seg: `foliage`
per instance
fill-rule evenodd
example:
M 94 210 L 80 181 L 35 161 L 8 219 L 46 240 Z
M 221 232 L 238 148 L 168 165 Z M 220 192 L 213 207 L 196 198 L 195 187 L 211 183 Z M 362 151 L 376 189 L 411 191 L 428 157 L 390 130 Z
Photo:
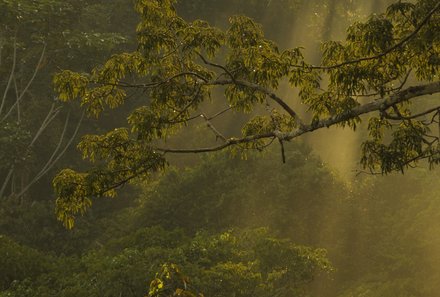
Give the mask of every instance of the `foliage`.
M 70 145 L 75 142 L 75 131 L 98 131 L 95 122 L 84 119 L 81 129 L 81 112 L 76 106 L 63 104 L 58 100 L 51 87 L 52 76 L 55 72 L 66 68 L 84 71 L 92 69 L 95 64 L 114 51 L 126 49 L 132 45 L 133 38 L 126 33 L 136 26 L 137 19 L 130 1 L 116 0 L 111 2 L 98 0 L 92 1 L 74 0 L 70 1 L 46 0 L 0 0 L 0 180 L 0 233 L 21 244 L 43 251 L 69 254 L 79 254 L 91 244 L 90 240 L 98 231 L 83 227 L 69 233 L 58 224 L 53 214 L 53 192 L 50 182 L 55 171 L 65 166 L 81 166 L 81 161 Z M 109 213 L 126 206 L 133 200 L 129 198 L 134 192 L 127 191 L 127 199 L 111 204 L 97 203 L 97 207 L 84 222 L 96 222 L 103 212 Z M 115 116 L 110 119 L 114 122 Z
M 0 75 L 4 78 L 0 83 L 0 133 L 1 137 L 0 156 L 6 155 L 8 160 L 1 159 L 2 170 L 0 174 L 0 195 L 4 200 L 8 197 L 22 198 L 32 185 L 46 176 L 54 165 L 68 149 L 79 127 L 76 126 L 81 117 L 81 113 L 69 113 L 66 106 L 62 107 L 50 87 L 51 78 L 55 71 L 65 68 L 73 68 L 77 70 L 89 70 L 101 55 L 107 55 L 117 48 L 121 49 L 128 43 L 128 39 L 118 31 L 111 32 L 110 24 L 107 24 L 112 7 L 100 1 L 59 1 L 45 0 L 33 1 L 1 0 L 0 5 Z M 90 15 L 95 10 L 93 25 Z M 3 136 L 4 133 L 10 133 L 9 137 Z
M 72 211 L 84 212 L 94 200 L 95 207 L 78 220 L 76 228 L 68 231 L 57 225 L 44 186 L 30 192 L 33 199 L 1 199 L 0 209 L 0 296 L 80 297 L 85 296 L 310 296 L 437 296 L 439 288 L 438 215 L 438 171 L 413 170 L 409 175 L 378 179 L 369 177 L 343 185 L 306 146 L 289 140 L 322 127 L 338 124 L 356 127 L 362 113 L 378 111 L 369 121 L 370 140 L 363 145 L 363 164 L 368 167 L 377 163 L 379 172 L 401 171 L 423 157 L 436 164 L 436 146 L 437 102 L 426 97 L 411 106 L 408 102 L 422 94 L 438 92 L 438 13 L 436 1 L 427 0 L 391 5 L 386 14 L 350 26 L 346 42 L 329 42 L 323 45 L 323 63 L 319 66 L 308 64 L 301 55 L 310 54 L 299 48 L 285 51 L 264 37 L 262 28 L 246 17 L 233 17 L 228 29 L 217 29 L 202 21 L 193 21 L 200 7 L 214 9 L 206 13 L 215 24 L 223 28 L 225 15 L 240 10 L 241 1 L 187 1 L 174 4 L 185 19 L 178 18 L 170 1 L 139 1 L 137 8 L 141 13 L 139 51 L 117 55 L 92 71 L 92 64 L 127 42 L 121 20 L 137 21 L 126 9 L 128 1 L 22 1 L 0 0 L 0 64 L 0 90 L 7 89 L 3 108 L 14 106 L 18 94 L 25 94 L 24 103 L 0 124 L 0 179 L 15 165 L 16 175 L 26 179 L 51 153 L 47 148 L 56 144 L 55 133 L 62 134 L 63 121 L 57 120 L 34 146 L 28 147 L 55 96 L 47 87 L 51 74 L 59 68 L 68 68 L 55 77 L 60 100 L 80 99 L 90 116 L 86 130 L 96 130 L 95 116 L 101 117 L 100 135 L 86 135 L 78 146 L 86 159 L 92 160 L 94 168 L 82 174 L 69 168 L 57 177 L 59 215 L 72 225 Z M 250 15 L 263 19 L 265 13 L 278 15 L 274 28 L 280 28 L 300 5 L 312 5 L 302 1 L 249 1 Z M 233 155 L 211 154 L 191 168 L 174 167 L 162 174 L 171 154 L 219 150 L 232 147 Z M 142 194 L 126 190 L 121 200 L 92 199 L 109 195 L 125 183 L 146 180 Z M 292 92 L 309 110 L 307 114 L 289 107 L 298 105 L 277 95 L 291 84 L 296 85 Z M 16 62 L 21 66 L 13 73 L 19 91 L 6 87 L 17 47 Z M 127 127 L 112 129 L 127 110 L 132 108 Z M 63 163 L 75 168 L 76 160 L 70 153 Z M 428 84 L 407 88 L 406 84 L 418 80 Z M 212 138 L 194 135 L 200 131 L 214 133 Z M 179 134 L 186 126 L 195 132 Z M 124 109 L 111 114 L 107 107 Z M 265 148 L 274 141 L 281 147 Z M 22 92 L 29 81 L 33 82 L 27 92 Z M 266 150 L 261 155 L 248 149 Z M 38 75 L 31 81 L 34 65 Z M 221 11 L 226 2 L 232 7 Z M 178 144 L 184 149 L 169 149 Z M 74 111 L 72 119 L 82 113 Z
M 30 140 L 30 133 L 22 128 L 18 123 L 6 123 L 4 126 L 0 127 L 0 146 L 3 148 L 0 152 L 0 166 L 3 170 L 7 170 L 12 164 L 14 161 L 14 159 L 10 157 L 16 154 L 21 156 L 22 160 L 19 161 L 24 161 L 28 158 L 27 153 L 27 144 Z
M 404 169 L 425 158 L 432 166 L 438 162 L 438 137 L 430 133 L 438 116 L 437 108 L 429 108 L 421 113 L 412 115 L 407 103 L 414 98 L 438 92 L 440 88 L 438 81 L 438 28 L 437 23 L 439 4 L 432 0 L 421 0 L 412 6 L 402 3 L 390 6 L 386 14 L 372 16 L 366 23 L 355 23 L 349 28 L 345 43 L 330 41 L 323 44 L 323 59 L 321 67 L 306 63 L 300 48 L 281 51 L 275 43 L 265 38 L 261 27 L 245 16 L 232 16 L 228 30 L 221 30 L 199 20 L 188 22 L 177 15 L 173 0 L 163 1 L 138 1 L 135 8 L 142 18 L 137 28 L 138 48 L 135 52 L 113 55 L 105 64 L 87 73 L 61 72 L 54 77 L 55 88 L 62 100 L 68 101 L 78 98 L 90 116 L 97 117 L 107 108 L 115 108 L 125 103 L 126 91 L 140 90 L 149 101 L 135 108 L 128 118 L 128 127 L 118 128 L 104 135 L 85 135 L 78 147 L 85 158 L 94 165 L 90 172 L 79 172 L 68 169 L 61 171 L 54 181 L 58 201 L 57 214 L 67 227 L 72 227 L 75 214 L 83 212 L 90 206 L 92 197 L 102 195 L 138 177 L 142 178 L 163 168 L 166 154 L 208 152 L 231 148 L 235 151 L 254 149 L 262 150 L 276 140 L 284 147 L 284 142 L 321 128 L 338 125 L 355 129 L 361 121 L 361 115 L 380 111 L 380 118 L 373 120 L 369 128 L 371 138 L 362 145 L 362 163 L 364 167 L 386 173 Z M 171 136 L 197 119 L 205 122 L 220 144 L 205 147 L 173 149 L 163 145 Z M 242 126 L 242 136 L 227 137 L 215 127 L 212 121 L 230 110 L 240 113 L 253 113 L 253 117 Z M 274 92 L 287 80 L 290 86 L 298 90 L 298 101 L 306 105 L 310 123 Z M 225 109 L 210 117 L 202 112 L 210 97 L 218 101 L 221 97 L 217 89 L 223 92 Z M 415 87 L 406 87 L 405 82 L 413 69 L 416 80 L 431 82 Z M 423 121 L 429 114 L 434 121 Z
M 127 247 L 110 254 L 104 250 L 93 252 L 81 258 L 79 264 L 74 264 L 60 274 L 73 259 L 65 259 L 58 262 L 58 266 L 45 273 L 41 273 L 39 277 L 32 282 L 17 282 L 4 296 L 117 296 L 123 292 L 125 296 L 140 296 L 147 291 L 146 277 L 152 280 L 149 296 L 168 296 L 169 290 L 175 290 L 184 297 L 183 288 L 174 288 L 182 279 L 190 290 L 205 291 L 208 296 L 229 296 L 234 293 L 238 296 L 273 296 L 274 293 L 289 297 L 291 292 L 302 292 L 306 284 L 310 283 L 319 271 L 327 271 L 331 269 L 323 250 L 298 247 L 289 241 L 272 238 L 263 229 L 239 232 L 228 232 L 214 235 L 200 234 L 191 239 L 184 238 L 175 247 L 162 240 L 150 243 L 147 248 Z M 166 231 L 159 228 L 146 229 L 147 234 L 155 234 L 157 239 L 161 236 L 174 237 Z M 282 259 L 271 257 L 273 250 L 287 257 Z M 182 275 L 177 267 L 190 276 L 191 281 Z M 179 263 L 163 267 L 161 263 L 169 262 Z M 56 282 L 46 283 L 48 280 L 56 278 Z M 155 274 L 162 267 L 162 271 Z
M 324 250 L 296 246 L 291 239 L 278 240 L 276 234 L 263 229 L 239 230 L 247 226 L 253 228 L 266 225 L 277 216 L 283 215 L 277 210 L 272 215 L 247 225 L 242 222 L 248 214 L 235 213 L 237 220 L 228 220 L 224 223 L 215 219 L 219 212 L 225 214 L 235 207 L 232 202 L 239 194 L 240 183 L 230 184 L 224 196 L 229 203 L 215 207 L 209 202 L 214 196 L 205 196 L 185 208 L 189 214 L 204 213 L 205 220 L 187 220 L 174 214 L 167 214 L 169 205 L 176 203 L 176 197 L 167 194 L 166 190 L 172 191 L 186 188 L 188 197 L 197 197 L 198 185 L 221 179 L 218 171 L 206 172 L 207 168 L 228 168 L 231 180 L 240 181 L 239 176 L 249 174 L 249 181 L 242 180 L 242 189 L 260 171 L 254 172 L 260 162 L 262 172 L 267 171 L 268 176 L 273 175 L 273 179 L 283 176 L 279 181 L 291 179 L 293 183 L 296 175 L 298 184 L 308 180 L 324 181 L 331 178 L 315 156 L 304 145 L 298 145 L 290 149 L 285 169 L 280 172 L 269 165 L 279 160 L 279 155 L 275 153 L 246 161 L 228 158 L 223 155 L 207 158 L 199 167 L 181 173 L 183 178 L 178 179 L 175 171 L 163 176 L 156 189 L 150 188 L 140 205 L 133 209 L 125 209 L 118 215 L 108 212 L 105 218 L 92 220 L 93 228 L 89 228 L 82 219 L 77 227 L 69 232 L 70 236 L 58 237 L 58 251 L 62 252 L 50 268 L 32 277 L 16 282 L 5 292 L 6 296 L 117 296 L 121 291 L 130 296 L 142 296 L 164 263 L 174 263 L 188 279 L 188 289 L 203 293 L 207 296 L 228 296 L 233 293 L 243 295 L 272 296 L 275 291 L 288 296 L 292 291 L 304 293 L 322 268 L 325 272 L 331 270 Z M 237 203 L 245 203 L 246 199 L 256 207 L 268 199 L 256 193 L 253 201 L 249 195 Z M 307 200 L 307 194 L 296 189 L 301 196 L 287 193 L 291 201 L 296 199 Z M 39 220 L 38 216 L 27 213 L 16 214 L 26 220 Z M 211 188 L 214 193 L 219 193 L 223 188 L 223 182 Z M 286 209 L 289 199 L 278 208 Z M 35 205 L 33 209 L 38 213 L 41 206 Z M 184 289 L 178 281 L 175 289 Z M 277 250 L 278 257 L 273 257 L 272 250 Z M 248 289 L 258 284 L 258 291 Z M 285 259 L 291 259 L 289 270 Z M 313 170 L 314 166 L 321 166 L 320 170 Z M 274 205 L 283 200 L 274 199 Z M 223 231 L 235 227 L 236 231 Z M 299 231 L 296 238 L 302 240 Z M 161 207 L 149 202 L 156 201 Z M 284 194 L 273 193 L 278 197 Z M 63 243 L 71 246 L 64 248 Z M 32 234 L 25 234 L 24 239 Z M 70 249 L 77 249 L 73 254 Z M 64 256 L 67 251 L 71 256 Z M 190 185 L 187 180 L 193 180 Z M 203 226 L 205 231 L 199 231 Z M 93 216 L 95 211 L 88 214 Z
M 6 236 L 0 235 L 0 253 L 2 256 L 0 259 L 0 265 L 2 268 L 0 272 L 0 291 L 8 289 L 11 284 L 25 279 L 34 277 L 48 270 L 50 266 L 48 257 L 44 256 L 37 251 L 18 244 Z
M 337 180 L 311 151 L 304 145 L 297 142 L 286 146 L 287 162 L 283 165 L 278 151 L 271 150 L 268 154 L 250 154 L 248 160 L 241 160 L 237 157 L 229 158 L 223 154 L 213 155 L 204 159 L 199 165 L 185 170 L 171 169 L 155 184 L 147 183 L 141 206 L 131 217 L 135 226 L 159 224 L 167 228 L 182 228 L 188 233 L 193 234 L 202 229 L 220 232 L 237 226 L 243 228 L 252 228 L 266 226 L 283 237 L 297 229 L 294 240 L 306 245 L 315 244 L 308 236 L 315 231 L 327 229 L 325 222 L 329 215 L 328 210 L 332 204 L 342 200 L 343 196 L 347 194 L 344 185 Z M 296 212 L 295 209 L 309 209 L 307 212 Z
M 154 186 L 150 183 L 139 199 L 139 205 L 116 212 L 107 212 L 103 217 L 89 218 L 96 215 L 96 208 L 80 221 L 69 237 L 59 237 L 58 257 L 48 256 L 30 249 L 31 258 L 19 254 L 12 263 L 16 265 L 5 270 L 8 274 L 23 263 L 24 272 L 1 293 L 5 296 L 118 296 L 121 292 L 128 296 L 142 296 L 148 294 L 150 285 L 158 289 L 154 294 L 183 293 L 183 290 L 208 296 L 275 296 L 291 296 L 293 291 L 300 296 L 352 296 L 394 294 L 401 297 L 407 294 L 433 296 L 438 292 L 437 227 L 439 208 L 437 187 L 438 172 L 416 170 L 407 175 L 375 178 L 368 176 L 357 181 L 351 191 L 338 181 L 307 147 L 297 143 L 294 147 L 286 146 L 286 164 L 280 165 L 280 152 L 272 151 L 243 160 L 228 157 L 223 154 L 209 156 L 192 169 L 174 169 L 161 176 Z M 40 219 L 35 214 L 19 213 L 25 222 Z M 8 244 L 13 252 L 21 251 L 16 243 Z M 323 247 L 327 250 L 306 248 L 297 244 Z M 324 271 L 333 271 L 330 277 L 319 273 L 324 266 Z M 46 213 L 36 204 L 33 211 Z M 62 243 L 78 250 L 74 254 Z M 327 257 L 331 260 L 335 271 L 329 267 Z M 201 185 L 209 185 L 209 189 L 203 189 Z

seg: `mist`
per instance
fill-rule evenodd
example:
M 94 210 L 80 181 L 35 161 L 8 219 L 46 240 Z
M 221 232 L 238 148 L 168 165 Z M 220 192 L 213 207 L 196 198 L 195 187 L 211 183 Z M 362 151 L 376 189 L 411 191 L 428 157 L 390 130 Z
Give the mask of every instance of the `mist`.
M 255 99 L 252 108 L 240 108 L 225 99 L 228 89 L 226 84 L 209 93 L 201 87 L 195 92 L 176 83 L 170 94 L 150 91 L 186 74 L 173 74 L 173 64 L 194 65 L 177 60 L 167 66 L 173 78 L 166 81 L 156 81 L 162 70 L 147 77 L 136 76 L 134 67 L 147 74 L 175 52 L 158 57 L 148 56 L 149 47 L 141 44 L 141 40 L 150 36 L 138 23 L 161 5 L 154 1 L 136 1 L 137 13 L 130 0 L 0 1 L 0 197 L 0 297 L 93 296 L 99 297 L 170 296 L 324 296 L 328 297 L 437 296 L 440 289 L 440 171 L 428 157 L 403 172 L 375 172 L 361 165 L 362 146 L 371 134 L 367 119 L 380 113 L 364 114 L 355 130 L 334 125 L 288 141 L 281 139 L 247 145 L 240 142 L 232 149 L 227 147 L 246 133 L 247 124 L 260 114 L 275 110 L 276 103 Z M 266 38 L 272 40 L 278 49 L 299 48 L 310 65 L 322 65 L 321 47 L 326 41 L 345 40 L 349 25 L 382 14 L 395 0 L 329 0 L 182 0 L 172 5 L 173 10 L 154 15 L 158 20 L 177 11 L 176 22 L 157 29 L 164 34 L 185 22 L 201 19 L 223 30 L 228 30 L 231 15 L 247 15 L 260 25 Z M 314 121 L 311 109 L 298 98 L 300 90 L 283 78 L 275 92 L 307 122 Z M 185 58 L 197 56 L 213 69 L 223 69 L 231 58 L 223 48 L 211 63 L 201 54 L 188 54 L 185 50 L 181 52 Z M 170 114 L 141 113 L 161 104 L 170 105 L 172 122 L 160 122 Z M 96 95 L 88 92 L 104 84 L 98 75 L 110 77 L 110 88 Z M 440 132 L 437 119 L 440 114 L 433 114 L 429 127 L 434 139 Z M 194 40 L 203 39 L 209 25 L 202 23 Z M 191 82 L 191 86 L 206 83 L 201 74 L 214 76 L 200 68 L 199 79 Z M 438 105 L 438 100 L 431 96 L 422 108 Z M 417 83 L 417 73 L 406 76 L 409 85 Z M 71 100 L 62 94 L 70 90 L 78 97 Z M 133 52 L 149 59 L 127 59 Z M 120 182 L 113 184 L 111 179 L 125 172 Z M 62 182 L 69 176 L 75 177 L 73 185 Z M 64 70 L 72 77 L 63 86 Z M 322 78 L 321 87 L 330 82 L 328 74 Z M 118 59 L 126 59 L 125 66 L 118 68 Z M 140 118 L 145 122 L 137 126 L 131 124 Z M 201 154 L 190 150 L 198 147 L 203 148 Z M 123 94 L 114 91 L 121 86 L 125 87 Z M 178 103 L 193 95 L 190 103 Z M 150 153 L 158 163 L 145 158 Z M 81 196 L 66 196 L 69 190 Z M 225 149 L 213 149 L 223 142 Z M 144 82 L 145 77 L 154 79 L 152 83 Z M 224 73 L 216 79 L 228 79 Z M 198 100 L 197 110 L 190 108 Z M 100 190 L 101 183 L 110 189 Z M 173 154 L 180 149 L 185 154 Z M 106 101 L 107 92 L 113 97 Z

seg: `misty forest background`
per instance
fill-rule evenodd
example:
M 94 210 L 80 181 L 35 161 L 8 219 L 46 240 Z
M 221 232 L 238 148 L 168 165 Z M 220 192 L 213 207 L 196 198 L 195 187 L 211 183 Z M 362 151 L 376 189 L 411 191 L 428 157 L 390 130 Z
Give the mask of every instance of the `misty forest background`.
M 54 215 L 54 196 L 50 181 L 60 168 L 85 168 L 75 145 L 82 134 L 106 132 L 124 122 L 133 101 L 116 110 L 105 111 L 100 121 L 84 117 L 81 108 L 73 103 L 60 104 L 52 88 L 52 76 L 62 69 L 89 71 L 113 53 L 136 49 L 135 29 L 138 19 L 129 0 L 24 0 L 20 1 L 0 0 L 0 95 L 5 103 L 0 106 L 0 297 L 19 297 L 162 296 L 149 290 L 151 280 L 175 281 L 174 286 L 184 285 L 207 296 L 378 296 L 437 296 L 440 291 L 440 170 L 420 167 L 401 174 L 382 176 L 359 174 L 360 140 L 365 133 L 365 127 L 353 132 L 332 128 L 286 144 L 286 164 L 282 163 L 279 147 L 275 146 L 264 153 L 250 153 L 246 160 L 226 153 L 173 157 L 170 168 L 142 184 L 124 187 L 115 199 L 102 198 L 95 201 L 92 210 L 78 219 L 73 230 L 66 230 Z M 229 15 L 246 14 L 262 24 L 266 34 L 282 47 L 305 46 L 308 61 L 319 61 L 319 47 L 322 41 L 342 38 L 348 25 L 373 13 L 383 12 L 391 0 L 186 0 L 178 2 L 177 9 L 185 19 L 203 19 L 218 27 L 226 27 Z M 202 125 L 189 133 L 178 135 L 177 144 L 195 142 Z M 232 117 L 218 125 L 226 131 L 234 131 L 242 119 Z

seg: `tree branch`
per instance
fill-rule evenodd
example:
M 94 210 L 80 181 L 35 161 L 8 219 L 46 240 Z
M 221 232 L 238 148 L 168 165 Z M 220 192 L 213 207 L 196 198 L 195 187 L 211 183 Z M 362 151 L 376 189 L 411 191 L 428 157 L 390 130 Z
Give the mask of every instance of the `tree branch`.
M 394 45 L 381 53 L 370 57 L 365 57 L 357 59 L 345 61 L 334 65 L 328 66 L 309 66 L 308 68 L 314 69 L 329 70 L 341 67 L 347 65 L 359 63 L 365 61 L 373 60 L 378 59 L 387 55 L 395 50 L 399 48 L 416 36 L 417 34 L 422 28 L 428 22 L 432 16 L 440 7 L 440 1 L 434 7 L 425 17 L 419 24 L 415 29 L 415 30 L 408 35 L 399 42 Z M 304 65 L 293 65 L 293 67 L 299 67 L 304 68 Z
M 278 104 L 294 119 L 297 126 L 303 129 L 304 123 L 298 115 L 292 108 L 273 92 L 257 84 L 241 80 L 232 80 L 226 79 L 224 80 L 217 80 L 207 83 L 209 85 L 229 85 L 233 84 L 243 86 L 251 89 L 257 91 L 264 93 Z
M 408 88 L 397 93 L 375 101 L 358 106 L 340 115 L 333 116 L 307 125 L 303 125 L 302 127 L 290 132 L 284 132 L 275 131 L 268 133 L 249 136 L 241 138 L 228 138 L 224 144 L 216 146 L 201 148 L 185 149 L 162 148 L 158 147 L 154 149 L 164 153 L 180 153 L 184 154 L 189 153 L 201 153 L 219 151 L 231 146 L 245 143 L 249 143 L 258 140 L 276 137 L 280 140 L 288 141 L 298 137 L 304 134 L 309 133 L 322 128 L 331 126 L 342 123 L 348 120 L 356 118 L 362 115 L 382 110 L 386 110 L 396 104 L 404 102 L 420 96 L 435 94 L 440 92 L 440 81 L 436 82 L 430 83 L 427 84 Z
M 165 153 L 181 153 L 185 154 L 190 153 L 199 153 L 212 152 L 219 151 L 231 146 L 250 142 L 261 139 L 277 137 L 274 131 L 270 133 L 250 136 L 242 138 L 231 138 L 227 139 L 225 143 L 221 145 L 210 147 L 191 149 L 182 149 L 164 148 L 157 147 L 153 149 Z
M 13 55 L 12 59 L 13 59 L 12 63 L 11 70 L 7 84 L 4 91 L 2 101 L 0 105 L 0 116 L 2 112 L 5 104 L 7 95 L 9 91 L 10 86 L 12 82 L 15 71 L 16 66 L 17 54 L 16 56 L 17 52 L 16 42 L 14 40 L 14 48 Z
M 429 114 L 433 112 L 438 112 L 438 111 L 440 108 L 440 106 L 438 106 L 427 110 L 410 116 L 406 116 L 399 114 L 397 116 L 393 116 L 386 113 L 384 113 L 384 117 L 387 119 L 394 120 L 400 120 L 398 121 L 405 120 L 409 120 L 421 117 L 422 116 Z
M 26 93 L 29 88 L 32 84 L 42 64 L 45 52 L 46 46 L 44 46 L 42 51 L 38 62 L 35 67 L 32 77 L 29 80 L 25 87 L 22 91 L 18 96 L 18 92 L 16 95 L 17 97 L 15 102 L 11 107 L 7 113 L 1 118 L 0 123 L 6 120 L 15 107 L 16 106 L 18 105 Z M 8 85 L 6 91 L 5 89 L 4 97 L 2 103 L 3 106 L 7 93 L 8 87 Z M 15 73 L 11 73 L 11 79 L 12 79 L 14 75 L 13 74 Z M 3 108 L 0 108 L 0 114 L 2 109 Z M 14 55 L 14 59 L 15 61 L 15 57 Z
M 231 79 L 231 80 L 235 81 L 235 78 L 231 72 L 225 67 L 219 64 L 214 63 L 209 61 L 202 55 L 199 52 L 195 51 L 196 53 L 206 65 L 209 65 L 213 67 L 218 68 L 224 71 Z
M 53 167 L 65 153 L 72 143 L 76 136 L 78 132 L 84 117 L 85 112 L 83 112 L 81 117 L 77 124 L 74 132 L 62 150 L 58 153 L 59 150 L 64 139 L 64 136 L 66 132 L 69 121 L 69 115 L 66 119 L 64 127 L 58 143 L 52 154 L 47 162 L 35 176 L 26 186 L 22 188 L 20 192 L 17 196 L 20 197 L 28 191 L 30 187 L 43 177 L 49 170 L 53 168 Z
M 303 134 L 305 134 L 300 132 L 311 132 L 320 128 L 332 126 L 360 116 L 366 114 L 376 111 L 385 110 L 399 103 L 405 102 L 417 97 L 434 94 L 440 92 L 440 81 L 429 83 L 424 85 L 409 87 L 401 91 L 378 100 L 358 106 L 339 115 L 332 116 L 326 119 L 318 121 L 312 125 L 307 125 L 304 131 L 300 130 L 288 133 L 285 137 L 287 139 L 291 139 Z
M 219 137 L 222 141 L 226 142 L 227 140 L 225 136 L 223 136 L 223 134 L 219 132 L 211 122 L 209 118 L 206 115 L 202 114 L 201 113 L 201 117 L 206 121 L 207 125 L 207 127 L 211 129 L 215 135 L 217 140 Z

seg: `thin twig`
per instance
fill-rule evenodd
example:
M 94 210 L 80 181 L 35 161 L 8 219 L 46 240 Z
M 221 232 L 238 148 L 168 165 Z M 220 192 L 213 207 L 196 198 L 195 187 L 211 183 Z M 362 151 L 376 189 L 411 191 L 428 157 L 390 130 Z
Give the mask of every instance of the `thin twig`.
M 208 117 L 207 117 L 203 114 L 201 114 L 201 117 L 206 121 L 207 125 L 207 127 L 211 129 L 215 135 L 216 137 L 216 141 L 219 138 L 224 142 L 228 141 L 227 140 L 225 136 L 219 132 L 211 122 Z
M 386 119 L 397 120 L 409 120 L 417 118 L 431 113 L 440 109 L 440 105 L 436 107 L 432 108 L 420 113 L 413 115 L 409 116 L 405 116 L 400 113 L 397 108 L 394 109 L 397 115 L 398 116 L 393 116 L 386 113 L 384 115 Z
M 219 64 L 214 63 L 209 61 L 202 55 L 199 52 L 195 51 L 195 52 L 202 60 L 206 65 L 208 65 L 221 69 L 234 81 L 235 81 L 235 78 L 233 74 L 225 67 Z
M 283 140 L 279 139 L 279 141 L 281 149 L 282 163 L 285 164 L 286 162 L 285 150 Z

